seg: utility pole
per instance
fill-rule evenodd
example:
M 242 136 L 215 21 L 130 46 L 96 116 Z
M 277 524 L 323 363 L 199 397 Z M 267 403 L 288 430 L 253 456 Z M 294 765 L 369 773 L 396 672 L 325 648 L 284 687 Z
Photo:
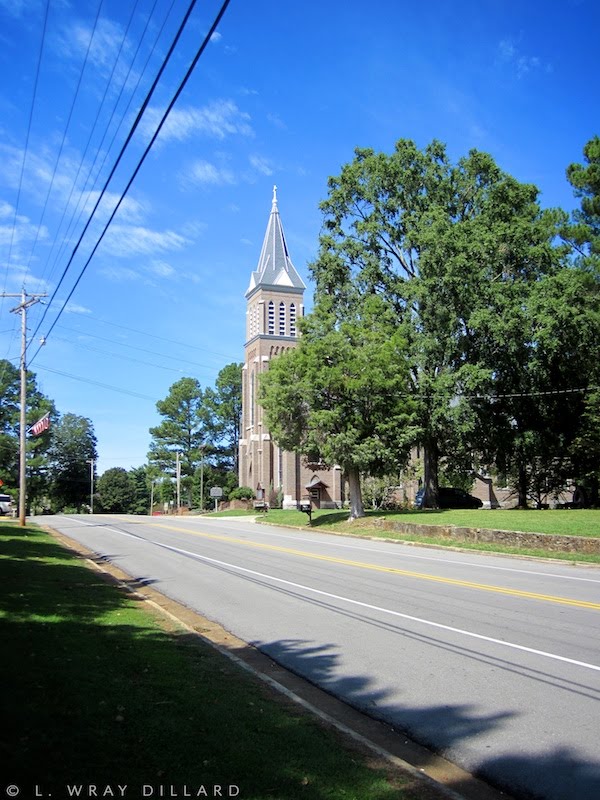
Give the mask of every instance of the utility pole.
M 20 426 L 19 485 L 19 526 L 24 527 L 26 523 L 26 402 L 26 363 L 27 331 L 26 316 L 27 308 L 38 302 L 42 297 L 46 297 L 47 293 L 39 294 L 29 294 L 23 289 L 20 294 L 2 294 L 0 297 L 21 297 L 21 303 L 9 311 L 21 314 L 21 332 L 20 387 Z
M 90 480 L 91 484 L 90 497 L 90 514 L 93 514 L 93 507 L 94 485 L 94 468 L 95 460 L 91 459 L 86 462 L 90 464 Z
M 176 481 L 177 503 L 177 514 L 180 515 L 181 489 L 181 469 L 180 454 L 178 451 L 176 454 Z
M 205 444 L 200 445 L 201 453 L 201 467 L 200 490 L 200 509 L 202 513 L 204 509 L 204 499 L 203 495 L 204 487 L 204 454 Z

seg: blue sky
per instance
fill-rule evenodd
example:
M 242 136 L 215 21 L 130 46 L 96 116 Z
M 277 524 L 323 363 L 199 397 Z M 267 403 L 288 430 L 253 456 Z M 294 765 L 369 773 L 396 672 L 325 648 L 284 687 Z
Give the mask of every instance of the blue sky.
M 243 359 L 246 287 L 259 256 L 276 183 L 281 216 L 293 262 L 311 290 L 306 265 L 316 256 L 321 219 L 318 204 L 327 194 L 327 178 L 351 160 L 356 146 L 390 152 L 397 138 L 413 138 L 421 148 L 434 138 L 442 140 L 455 160 L 473 148 L 490 152 L 505 171 L 540 188 L 542 205 L 572 209 L 577 203 L 565 178 L 566 165 L 581 160 L 583 144 L 600 131 L 600 93 L 597 75 L 600 11 L 593 0 L 501 0 L 406 2 L 402 0 L 305 0 L 299 3 L 233 0 L 127 196 L 43 348 L 36 345 L 56 319 L 163 111 L 216 15 L 221 3 L 203 0 L 195 8 L 173 58 L 51 306 L 33 305 L 28 316 L 30 336 L 40 326 L 28 352 L 40 386 L 62 413 L 71 412 L 91 418 L 98 440 L 98 473 L 115 466 L 129 468 L 145 462 L 150 439 L 148 429 L 160 421 L 155 405 L 181 376 L 191 376 L 210 387 L 223 365 Z M 3 292 L 54 293 L 80 232 L 189 3 L 175 0 L 50 0 L 35 99 L 32 105 L 47 0 L 0 0 L 0 271 Z M 20 318 L 11 312 L 15 299 L 0 299 L 0 358 L 18 358 Z

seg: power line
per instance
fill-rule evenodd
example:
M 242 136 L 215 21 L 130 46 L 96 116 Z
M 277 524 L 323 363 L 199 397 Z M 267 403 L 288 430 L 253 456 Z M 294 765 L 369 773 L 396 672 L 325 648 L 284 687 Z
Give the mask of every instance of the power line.
M 59 233 L 69 207 L 81 173 L 85 163 L 86 157 L 99 121 L 102 109 L 108 93 L 127 34 L 133 18 L 133 14 L 139 0 L 136 0 L 136 4 L 132 10 L 127 27 L 122 38 L 118 54 L 114 61 L 113 68 L 106 82 L 103 95 L 98 107 L 95 118 L 92 124 L 76 174 L 71 184 L 71 188 L 63 209 L 61 217 L 56 229 L 56 234 L 46 261 L 44 272 L 45 273 L 59 238 Z M 59 248 L 49 273 L 49 277 L 65 250 L 69 245 L 69 237 L 79 221 L 86 205 L 85 196 L 85 190 L 95 163 L 95 158 L 87 173 L 79 198 L 76 202 L 69 221 L 66 226 L 62 244 Z M 103 1 L 101 0 L 98 10 L 93 30 L 88 43 L 88 52 L 92 45 Z M 80 209 L 81 200 L 84 200 L 83 205 Z M 84 62 L 81 75 L 85 68 Z
M 81 233 L 46 309 L 34 332 L 34 337 L 43 323 L 48 310 L 53 302 L 66 275 L 113 176 L 138 126 L 179 39 L 197 1 L 191 0 L 189 7 L 154 81 L 142 104 L 134 122 L 95 204 Z M 122 194 L 90 256 L 84 265 L 71 291 L 61 307 L 57 317 L 45 336 L 46 340 L 49 335 L 77 286 L 118 209 L 155 139 L 153 137 L 125 190 Z M 37 357 L 38 349 L 32 358 Z M 158 129 L 162 127 L 163 120 Z
M 49 10 L 49 0 L 46 0 L 42 34 L 36 69 L 32 99 L 29 116 L 25 144 L 18 185 L 14 219 L 11 232 L 9 247 L 5 272 L 4 289 L 5 291 L 8 278 L 8 272 L 11 259 L 20 202 L 24 171 L 26 161 L 29 148 L 29 142 L 35 105 L 36 101 L 42 57 L 44 48 Z
M 122 354 L 111 352 L 94 347 L 81 342 L 75 342 L 55 336 L 54 339 L 60 341 L 68 343 L 86 350 L 108 356 L 112 358 L 120 359 L 154 368 L 177 373 L 181 375 L 187 375 L 189 373 L 180 368 L 157 364 L 146 361 Z M 214 370 L 217 368 L 211 367 L 206 368 Z M 163 354 L 154 354 L 158 356 Z M 164 358 L 170 358 L 165 355 Z
M 189 343 L 160 336 L 99 318 L 92 315 L 89 318 L 107 325 L 138 334 L 146 338 L 151 338 L 178 346 L 182 346 L 225 358 L 230 358 L 234 361 L 240 360 L 229 355 L 207 349 Z M 85 332 L 61 324 L 59 328 L 80 334 Z M 86 334 L 90 336 L 107 341 L 113 342 L 114 340 L 87 333 Z M 145 352 L 154 352 L 130 345 L 124 345 Z M 195 363 L 197 362 L 186 362 L 200 366 L 209 366 Z
M 132 391 L 113 386 L 89 379 L 78 376 L 38 364 L 37 368 L 81 382 L 86 383 L 120 393 L 150 401 L 154 403 L 156 402 L 156 398 Z
M 132 92 L 128 103 L 122 114 L 113 136 L 91 186 L 89 190 L 90 194 L 86 197 L 86 191 L 106 137 L 124 90 L 152 16 L 155 9 L 157 0 L 154 5 L 148 17 L 145 27 L 118 94 L 94 157 L 83 183 L 81 191 L 66 228 L 63 239 L 50 270 L 49 276 L 69 245 L 70 238 L 77 227 L 85 210 L 89 198 L 95 189 L 117 134 L 133 100 L 134 95 L 141 80 L 142 74 Z M 139 0 L 136 0 L 136 4 L 132 9 L 111 73 L 107 81 L 99 107 L 84 149 L 77 173 L 72 183 L 70 192 L 64 207 L 50 253 L 46 261 L 47 268 L 59 237 L 59 232 L 74 193 L 95 131 L 118 64 L 119 59 L 129 32 Z M 166 21 L 166 17 L 146 63 L 145 68 L 155 50 L 157 42 Z M 172 4 L 166 16 L 170 14 Z
M 92 251 L 83 266 L 70 292 L 64 302 L 56 318 L 47 332 L 45 339 L 49 336 L 73 294 L 103 239 L 110 225 L 127 194 L 140 169 L 158 136 L 168 116 L 188 81 L 198 61 L 208 44 L 229 4 L 230 0 L 225 0 L 217 16 L 173 97 L 167 107 L 152 137 L 119 199 Z M 31 360 L 35 359 L 39 351 L 38 349 Z M 36 331 L 40 329 L 41 321 Z
M 40 219 L 36 232 L 33 244 L 27 262 L 28 268 L 39 239 L 39 235 L 46 212 L 50 196 L 54 183 L 58 167 L 66 140 L 68 130 L 70 126 L 77 99 L 79 95 L 83 77 L 90 53 L 93 40 L 97 27 L 103 2 L 102 0 L 98 6 L 94 22 L 94 26 L 89 40 L 83 64 L 79 73 L 77 84 L 67 119 L 64 129 L 60 146 L 54 165 Z M 41 277 L 44 278 L 45 269 Z
M 538 391 L 510 393 L 498 394 L 488 394 L 490 393 L 467 395 L 469 394 L 459 394 L 456 396 L 472 399 L 500 399 L 513 398 L 536 397 L 562 395 L 591 392 L 596 390 L 600 387 L 594 386 L 574 388 Z

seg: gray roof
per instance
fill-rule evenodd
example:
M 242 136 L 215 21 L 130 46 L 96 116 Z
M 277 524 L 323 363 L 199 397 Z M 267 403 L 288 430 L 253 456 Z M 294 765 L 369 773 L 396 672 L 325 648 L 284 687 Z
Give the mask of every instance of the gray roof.
M 250 283 L 246 295 L 251 293 L 260 286 L 267 286 L 275 288 L 284 287 L 305 291 L 306 287 L 293 265 L 290 259 L 277 205 L 276 185 L 273 190 L 273 199 L 271 211 L 258 264 L 257 270 L 252 273 Z

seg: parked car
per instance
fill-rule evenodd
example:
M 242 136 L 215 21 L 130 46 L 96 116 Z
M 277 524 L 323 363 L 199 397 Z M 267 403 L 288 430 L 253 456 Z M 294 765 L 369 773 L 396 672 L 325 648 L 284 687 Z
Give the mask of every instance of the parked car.
M 0 515 L 11 515 L 13 510 L 12 499 L 10 495 L 4 494 L 0 494 Z
M 439 508 L 470 509 L 481 508 L 483 504 L 481 500 L 461 489 L 452 487 L 440 487 L 438 491 Z M 423 503 L 425 490 L 422 488 L 418 490 L 415 499 L 415 508 L 423 508 Z

